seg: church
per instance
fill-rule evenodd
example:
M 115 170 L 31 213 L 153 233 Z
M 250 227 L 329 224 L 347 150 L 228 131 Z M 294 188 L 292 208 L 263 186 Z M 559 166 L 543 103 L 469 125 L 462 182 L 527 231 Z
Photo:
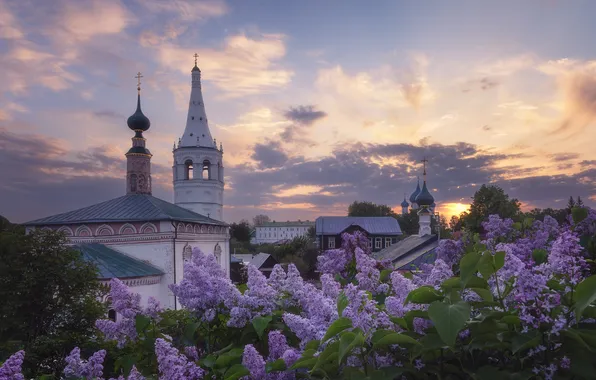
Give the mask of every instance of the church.
M 137 74 L 137 107 L 133 115 L 128 118 L 127 125 L 134 133 L 132 145 L 126 154 L 126 186 L 124 194 L 120 197 L 79 209 L 23 223 L 28 232 L 34 229 L 48 229 L 66 233 L 71 245 L 82 252 L 84 258 L 97 266 L 99 279 L 106 283 L 113 278 L 121 279 L 134 292 L 140 293 L 145 304 L 149 296 L 155 297 L 164 307 L 174 309 L 181 307 L 167 285 L 182 281 L 184 262 L 190 259 L 192 248 L 197 247 L 206 253 L 213 253 L 219 263 L 230 276 L 229 227 L 223 220 L 223 203 L 224 181 L 223 146 L 213 139 L 209 129 L 201 87 L 201 74 L 195 53 L 195 64 L 191 71 L 191 91 L 186 126 L 181 138 L 174 144 L 172 173 L 173 177 L 174 204 L 152 196 L 151 160 L 152 155 L 148 148 L 143 133 L 150 129 L 150 121 L 141 110 L 141 74 Z

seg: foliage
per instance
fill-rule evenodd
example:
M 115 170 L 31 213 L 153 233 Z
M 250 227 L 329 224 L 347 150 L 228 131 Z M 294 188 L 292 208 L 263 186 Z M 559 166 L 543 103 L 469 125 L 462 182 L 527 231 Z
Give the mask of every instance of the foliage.
M 393 210 L 389 206 L 385 205 L 378 205 L 372 202 L 365 201 L 361 202 L 355 200 L 348 208 L 348 216 L 362 216 L 366 217 L 383 216 L 396 216 Z
M 482 232 L 482 222 L 487 219 L 489 215 L 498 215 L 502 218 L 514 218 L 520 213 L 520 202 L 516 199 L 510 199 L 503 189 L 495 185 L 483 185 L 476 192 L 472 198 L 472 202 L 470 206 L 470 211 L 462 218 L 464 226 L 468 229 L 474 232 Z
M 24 365 L 26 375 L 32 376 L 44 373 L 58 373 L 63 369 L 62 360 L 75 346 L 93 346 L 89 341 L 95 332 L 94 321 L 105 313 L 103 306 L 97 299 L 101 296 L 102 290 L 97 280 L 96 269 L 82 259 L 80 252 L 67 247 L 65 235 L 49 231 L 36 231 L 28 235 L 15 234 L 7 232 L 0 233 L 0 311 L 0 361 L 5 359 L 17 348 L 22 348 L 27 352 Z
M 262 214 L 258 214 L 260 215 L 256 215 L 253 219 L 253 224 L 256 228 L 256 226 L 260 226 L 268 222 L 270 222 L 270 220 L 269 216 Z
M 250 242 L 251 235 L 251 228 L 247 220 L 243 220 L 238 223 L 232 223 L 230 227 L 230 236 L 240 242 Z
M 542 221 L 528 219 L 518 222 L 492 215 L 482 225 L 485 237 L 467 231 L 457 240 L 442 240 L 437 252 L 437 261 L 414 273 L 394 271 L 371 256 L 366 237 L 359 232 L 343 235 L 342 248 L 326 251 L 318 260 L 321 279 L 320 289 L 304 281 L 295 266 L 290 265 L 287 272 L 277 265 L 267 280 L 254 266 L 249 266 L 248 283 L 237 288 L 228 280 L 214 258 L 195 249 L 191 261 L 185 266 L 185 279 L 170 288 L 187 311 L 182 313 L 161 311 L 152 300 L 147 307 L 140 307 L 140 296 L 132 294 L 115 279 L 110 287 L 113 306 L 122 318 L 117 322 L 96 322 L 106 340 L 104 350 L 85 355 L 85 361 L 75 349 L 69 356 L 65 373 L 82 377 L 123 375 L 131 379 L 149 378 L 172 379 L 396 379 L 514 379 L 591 378 L 596 370 L 596 277 L 590 272 L 592 260 L 580 240 L 594 234 L 596 213 L 591 209 L 574 207 L 569 223 L 561 225 L 548 215 Z M 20 357 L 18 352 L 7 368 L 14 372 Z
M 23 235 L 25 232 L 25 228 L 19 224 L 15 224 L 11 223 L 8 219 L 0 215 L 0 233 L 5 232 L 9 232 Z

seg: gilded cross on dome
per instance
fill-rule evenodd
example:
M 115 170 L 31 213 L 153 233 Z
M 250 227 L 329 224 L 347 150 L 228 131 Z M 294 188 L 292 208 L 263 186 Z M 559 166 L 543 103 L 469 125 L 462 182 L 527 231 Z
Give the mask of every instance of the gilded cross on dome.
M 197 66 L 197 60 L 199 55 L 196 53 L 194 55 L 195 60 L 194 64 L 195 62 L 195 66 Z
M 424 168 L 423 174 L 425 178 L 426 181 L 426 164 L 428 161 L 426 157 L 424 157 L 423 160 L 420 161 L 423 162 Z
M 137 89 L 140 93 L 140 87 L 141 83 L 140 78 L 142 78 L 141 72 L 138 72 L 135 78 L 137 78 Z

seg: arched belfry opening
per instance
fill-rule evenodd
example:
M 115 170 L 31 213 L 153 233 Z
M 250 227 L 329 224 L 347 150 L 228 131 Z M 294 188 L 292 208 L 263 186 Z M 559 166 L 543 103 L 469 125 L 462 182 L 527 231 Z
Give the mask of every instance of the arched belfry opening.
M 211 164 L 209 160 L 204 160 L 203 163 L 202 174 L 202 178 L 205 179 L 212 179 L 211 174 Z
M 193 168 L 193 164 L 192 160 L 186 160 L 184 164 L 185 168 L 184 178 L 187 180 L 189 180 L 193 179 L 194 175 Z

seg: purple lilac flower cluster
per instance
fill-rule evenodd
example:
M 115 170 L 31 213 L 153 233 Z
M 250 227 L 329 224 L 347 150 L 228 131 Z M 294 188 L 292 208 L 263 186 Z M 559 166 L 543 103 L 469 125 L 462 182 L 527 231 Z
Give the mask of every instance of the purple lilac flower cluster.
M 65 360 L 67 364 L 64 370 L 64 373 L 67 378 L 73 377 L 78 378 L 82 377 L 88 380 L 97 379 L 101 378 L 103 375 L 103 364 L 106 354 L 105 350 L 96 351 L 87 361 L 81 359 L 80 354 L 80 349 L 76 346 Z
M 96 320 L 96 327 L 104 334 L 106 339 L 111 340 L 116 340 L 119 347 L 123 347 L 128 340 L 136 341 L 137 333 L 135 326 L 135 319 L 137 315 L 141 314 L 151 318 L 157 322 L 159 321 L 159 314 L 162 310 L 158 301 L 150 296 L 148 300 L 148 305 L 144 310 L 141 306 L 141 298 L 140 294 L 130 292 L 127 286 L 118 279 L 112 279 L 110 282 L 110 295 L 113 309 L 118 313 L 119 317 L 117 321 L 106 319 Z
M 21 350 L 10 356 L 4 363 L 0 368 L 0 380 L 24 380 L 24 377 L 21 372 L 22 370 L 22 366 L 25 355 L 25 351 Z

